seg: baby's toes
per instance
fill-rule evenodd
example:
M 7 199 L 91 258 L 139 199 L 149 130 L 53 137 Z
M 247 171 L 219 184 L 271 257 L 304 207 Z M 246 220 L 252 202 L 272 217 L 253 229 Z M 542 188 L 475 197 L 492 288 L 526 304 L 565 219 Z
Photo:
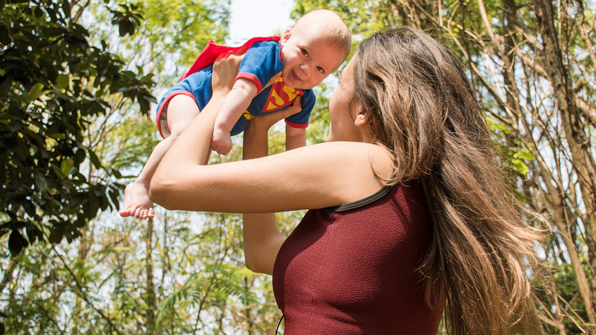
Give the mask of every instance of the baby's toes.
M 142 210 L 141 208 L 137 207 L 133 207 L 132 213 L 135 213 L 132 216 L 136 217 L 134 218 L 140 219 L 141 210 Z
M 129 214 L 128 207 L 122 207 L 124 208 L 120 209 L 119 213 L 122 217 L 126 217 L 130 215 Z

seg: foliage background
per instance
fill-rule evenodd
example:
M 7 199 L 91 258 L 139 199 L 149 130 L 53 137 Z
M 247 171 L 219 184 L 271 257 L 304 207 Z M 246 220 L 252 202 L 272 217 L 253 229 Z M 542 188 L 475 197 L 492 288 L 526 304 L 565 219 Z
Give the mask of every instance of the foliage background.
M 270 278 L 250 272 L 243 263 L 240 215 L 170 212 L 157 208 L 157 217 L 147 222 L 121 218 L 116 214 L 123 186 L 137 174 L 158 140 L 154 123 L 146 116 L 151 103 L 156 103 L 151 90 L 174 83 L 209 39 L 222 43 L 227 35 L 230 2 L 221 0 L 101 1 L 67 0 L 0 1 L 0 242 L 7 247 L 0 248 L 0 334 L 273 334 L 281 315 L 274 302 Z M 519 202 L 540 216 L 525 217 L 528 224 L 543 230 L 543 238 L 535 243 L 541 266 L 527 269 L 532 277 L 545 334 L 595 333 L 596 265 L 596 166 L 594 162 L 596 65 L 594 0 L 348 0 L 342 1 L 296 0 L 292 15 L 294 19 L 315 8 L 329 8 L 341 15 L 354 34 L 354 50 L 360 41 L 375 32 L 397 25 L 412 25 L 429 33 L 449 47 L 465 66 L 478 99 L 482 102 L 507 179 Z M 307 135 L 311 144 L 324 141 L 329 121 L 327 107 L 330 90 L 324 83 L 317 90 L 319 97 Z M 289 234 L 303 212 L 278 213 L 278 221 L 284 233 Z M 283 150 L 283 133 L 271 133 L 271 153 Z M 241 159 L 238 145 L 228 157 L 212 156 L 211 163 Z

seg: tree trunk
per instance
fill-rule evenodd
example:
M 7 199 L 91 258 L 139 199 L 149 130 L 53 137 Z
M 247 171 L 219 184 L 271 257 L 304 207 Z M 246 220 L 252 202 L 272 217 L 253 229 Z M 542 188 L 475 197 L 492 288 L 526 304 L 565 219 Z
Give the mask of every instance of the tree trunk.
M 152 247 L 153 225 L 153 218 L 149 218 L 148 220 L 146 232 L 146 287 L 145 300 L 147 305 L 146 318 L 146 335 L 155 335 L 155 323 L 156 319 L 155 317 L 157 308 L 155 286 L 153 280 L 153 270 Z
M 2 293 L 5 287 L 11 283 L 12 283 L 13 277 L 13 272 L 15 268 L 18 263 L 14 258 L 11 258 L 8 265 L 1 282 L 0 283 L 0 293 Z
M 247 323 L 247 331 L 248 335 L 253 335 L 254 333 L 254 321 L 252 320 L 251 313 L 251 308 L 246 308 L 245 311 L 244 311 Z M 249 286 L 248 279 L 249 278 L 245 277 L 245 289 L 248 293 L 249 290 Z
M 81 334 L 79 327 L 82 324 L 80 316 L 83 310 L 82 300 L 79 296 L 75 296 L 75 306 L 73 310 L 73 314 L 72 317 L 73 319 L 72 334 L 75 335 Z M 79 242 L 78 249 L 78 257 L 80 262 L 84 262 L 88 253 L 88 249 L 87 232 L 85 228 L 80 229 L 81 235 Z
M 571 80 L 563 60 L 563 52 L 560 47 L 558 34 L 554 22 L 554 12 L 551 0 L 535 0 L 536 15 L 544 46 L 545 62 L 545 69 L 551 82 L 559 111 L 566 141 L 571 153 L 573 168 L 577 172 L 584 205 L 589 217 L 589 222 L 585 222 L 587 233 L 587 244 L 593 251 L 594 239 L 592 235 L 596 230 L 596 220 L 594 212 L 596 199 L 595 188 L 596 168 L 590 148 L 589 141 L 584 131 L 575 103 L 574 95 L 571 85 Z M 586 289 L 579 280 L 586 277 L 580 263 L 574 265 L 582 299 L 585 305 L 587 315 L 590 323 L 595 325 L 596 319 L 592 297 L 595 293 L 596 283 L 592 282 L 590 289 Z M 563 239 L 569 251 L 571 258 L 579 258 L 573 241 L 567 241 L 568 235 Z M 592 254 L 591 261 L 592 265 L 596 264 Z M 571 243 L 574 247 L 570 249 L 567 243 Z M 557 218 L 556 222 L 558 227 L 560 222 Z M 561 232 L 563 237 L 566 232 Z

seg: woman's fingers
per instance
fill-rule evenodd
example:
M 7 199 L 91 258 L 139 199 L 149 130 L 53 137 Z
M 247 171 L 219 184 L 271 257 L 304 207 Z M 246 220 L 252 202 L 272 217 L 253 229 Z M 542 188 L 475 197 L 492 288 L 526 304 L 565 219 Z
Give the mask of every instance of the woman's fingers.
M 217 56 L 214 62 L 214 63 L 218 63 L 219 62 L 224 58 L 228 57 L 230 54 L 228 53 L 224 53 L 226 54 L 221 54 Z
M 230 52 L 225 54 L 218 57 L 218 59 L 213 65 L 212 88 L 214 92 L 221 89 L 226 89 L 230 90 L 233 86 L 237 76 L 239 67 L 241 62 L 243 58 L 243 55 L 237 55 Z
M 268 129 L 276 123 L 281 120 L 289 117 L 301 111 L 302 109 L 301 100 L 302 102 L 302 96 L 297 96 L 292 105 L 285 109 L 280 111 L 269 113 L 264 114 L 261 116 L 253 118 L 250 122 L 253 123 L 257 123 L 261 126 Z
M 302 96 L 297 96 L 293 102 L 293 104 L 289 107 L 282 111 L 284 113 L 283 118 L 286 118 L 298 113 L 302 110 L 302 103 L 301 105 L 302 100 Z

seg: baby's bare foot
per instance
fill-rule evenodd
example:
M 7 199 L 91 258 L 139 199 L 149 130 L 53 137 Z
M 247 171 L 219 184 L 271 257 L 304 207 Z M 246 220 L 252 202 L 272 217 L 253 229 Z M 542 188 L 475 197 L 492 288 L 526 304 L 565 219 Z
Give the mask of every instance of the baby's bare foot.
M 220 129 L 215 128 L 213 133 L 211 145 L 213 150 L 214 150 L 220 154 L 225 155 L 229 153 L 233 146 L 231 138 L 230 133 Z
M 139 219 L 154 218 L 154 212 L 152 208 L 152 203 L 148 195 L 148 186 L 139 181 L 136 181 L 128 185 L 125 189 L 124 207 L 119 212 L 122 217 L 134 216 Z

